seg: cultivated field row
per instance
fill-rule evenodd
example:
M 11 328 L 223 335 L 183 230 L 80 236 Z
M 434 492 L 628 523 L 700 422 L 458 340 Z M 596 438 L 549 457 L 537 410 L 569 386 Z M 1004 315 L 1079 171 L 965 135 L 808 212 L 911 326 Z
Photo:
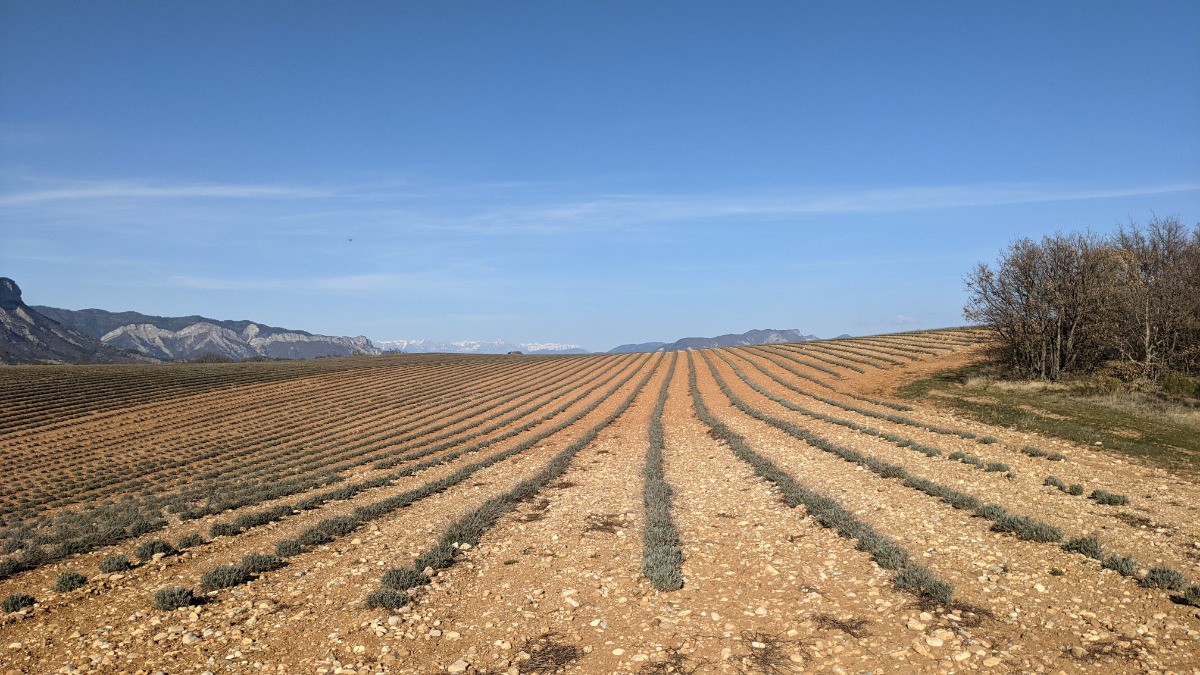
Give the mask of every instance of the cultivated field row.
M 265 371 L 260 379 L 195 377 L 210 388 L 140 396 L 88 419 L 73 405 L 105 397 L 79 389 L 60 420 L 22 399 L 26 419 L 45 423 L 0 433 L 0 446 L 29 456 L 26 478 L 44 490 L 10 492 L 0 582 L 6 662 L 30 672 L 93 670 L 407 672 L 429 665 L 455 672 L 547 672 L 579 666 L 586 672 L 746 672 L 966 668 L 1001 670 L 1185 670 L 1200 656 L 1200 587 L 1198 504 L 1186 481 L 1146 467 L 1117 463 L 1099 451 L 959 419 L 920 402 L 891 401 L 886 382 L 969 357 L 976 345 L 969 329 L 675 354 L 537 358 L 355 359 L 289 378 Z M 57 471 L 107 468 L 90 482 L 53 480 Z M 75 443 L 69 464 L 47 459 L 47 443 Z M 194 440 L 217 438 L 226 444 L 202 452 Z M 190 447 L 198 465 L 186 474 Z M 100 520 L 115 526 L 97 537 Z

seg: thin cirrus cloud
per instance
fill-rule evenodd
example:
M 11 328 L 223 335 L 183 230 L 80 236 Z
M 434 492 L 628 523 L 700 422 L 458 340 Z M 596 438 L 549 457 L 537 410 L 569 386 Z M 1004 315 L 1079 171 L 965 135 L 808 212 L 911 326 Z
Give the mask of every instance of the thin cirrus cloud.
M 171 284 L 181 288 L 224 291 L 326 291 L 330 292 L 395 291 L 408 291 L 423 290 L 433 287 L 446 291 L 446 279 L 442 276 L 417 273 L 404 274 L 390 273 L 373 273 L 369 274 L 299 278 L 245 279 L 187 276 L 175 276 L 170 279 Z
M 713 195 L 635 193 L 591 194 L 577 187 L 575 196 L 564 199 L 559 196 L 572 189 L 562 184 L 516 184 L 499 189 L 495 184 L 432 186 L 423 190 L 411 183 L 358 186 L 322 186 L 275 184 L 157 184 L 135 181 L 74 181 L 32 191 L 0 193 L 0 206 L 50 217 L 84 203 L 120 202 L 126 205 L 142 203 L 157 216 L 177 201 L 181 210 L 200 203 L 214 206 L 235 201 L 242 207 L 258 202 L 291 212 L 295 219 L 309 219 L 315 212 L 325 217 L 358 217 L 364 223 L 400 225 L 414 229 L 489 234 L 552 234 L 590 229 L 619 228 L 644 224 L 717 219 L 734 217 L 766 219 L 806 215 L 906 212 L 958 208 L 978 208 L 1061 201 L 1089 201 L 1135 196 L 1200 191 L 1200 182 L 1109 188 L 1079 188 L 1022 184 L 984 184 L 949 186 L 912 186 L 831 190 L 747 191 Z
M 11 206 L 84 200 L 197 199 L 307 199 L 331 196 L 332 192 L 308 187 L 268 185 L 198 184 L 157 185 L 133 182 L 119 182 L 83 182 L 46 189 L 0 195 L 0 206 Z

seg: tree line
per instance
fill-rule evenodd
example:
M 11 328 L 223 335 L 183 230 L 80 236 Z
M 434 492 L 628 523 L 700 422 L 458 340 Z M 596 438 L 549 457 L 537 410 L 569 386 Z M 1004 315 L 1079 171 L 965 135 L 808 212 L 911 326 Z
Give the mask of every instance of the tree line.
M 1046 236 L 1039 242 L 1026 238 L 1015 240 L 999 257 L 994 267 L 981 262 L 965 277 L 969 300 L 963 311 L 967 319 L 989 329 L 994 335 L 998 359 L 1015 375 L 1054 380 L 1070 375 L 1094 373 L 1102 368 L 1126 379 L 1145 378 L 1158 381 L 1173 373 L 1189 375 L 1200 371 L 1200 223 L 1189 230 L 1177 217 L 1155 218 L 1144 227 L 1133 223 L 1108 236 L 1076 232 Z

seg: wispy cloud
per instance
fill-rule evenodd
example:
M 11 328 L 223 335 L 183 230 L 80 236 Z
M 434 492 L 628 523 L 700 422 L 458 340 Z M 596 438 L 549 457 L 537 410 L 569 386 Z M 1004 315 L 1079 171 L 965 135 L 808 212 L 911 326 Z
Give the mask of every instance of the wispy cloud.
M 413 275 L 379 273 L 373 274 L 304 278 L 246 279 L 185 276 L 175 276 L 170 279 L 173 284 L 185 288 L 208 290 L 239 291 L 352 291 L 375 290 L 398 290 L 411 287 L 416 280 Z
M 1025 204 L 1098 200 L 1145 195 L 1200 191 L 1200 182 L 1119 188 L 1081 189 L 1021 184 L 999 184 L 947 186 L 917 186 L 882 188 L 808 189 L 733 192 L 722 194 L 680 194 L 628 193 L 600 195 L 583 194 L 566 200 L 541 193 L 517 190 L 491 203 L 472 202 L 471 208 L 410 221 L 412 228 L 478 234 L 545 234 L 574 233 L 583 230 L 613 229 L 657 223 L 698 222 L 735 218 L 768 220 L 805 216 L 915 212 L 959 208 L 983 208 Z M 413 214 L 381 210 L 376 215 L 386 218 Z
M 124 224 L 141 215 L 155 225 L 175 215 L 193 222 L 233 223 L 252 219 L 256 227 L 291 227 L 287 233 L 320 234 L 342 230 L 347 222 L 366 228 L 505 236 L 573 234 L 586 231 L 615 230 L 648 225 L 729 220 L 778 220 L 797 217 L 916 212 L 960 208 L 983 208 L 1051 202 L 1070 202 L 1200 191 L 1200 182 L 1181 182 L 1156 185 L 1094 188 L 1016 183 L 927 186 L 749 189 L 697 194 L 658 192 L 597 193 L 585 185 L 561 183 L 498 183 L 427 185 L 401 180 L 348 185 L 237 184 L 231 183 L 159 183 L 141 180 L 85 181 L 26 180 L 27 189 L 0 191 L 0 206 L 31 217 L 26 221 L 77 219 L 81 208 L 95 219 L 109 204 L 118 209 Z
M 188 184 L 158 185 L 138 182 L 115 181 L 111 182 L 81 182 L 74 185 L 16 193 L 0 194 L 0 206 L 10 206 L 28 204 L 82 200 L 190 199 L 195 198 L 231 199 L 307 199 L 330 196 L 334 193 L 327 190 L 307 187 L 266 185 L 208 184 Z
M 1020 184 L 929 186 L 832 190 L 797 189 L 753 192 L 712 196 L 704 195 L 650 195 L 624 194 L 490 212 L 480 219 L 501 222 L 507 220 L 544 222 L 603 221 L 670 221 L 738 217 L 780 217 L 800 215 L 829 215 L 863 213 L 882 213 L 968 207 L 983 207 L 1046 202 L 1091 200 L 1192 191 L 1200 191 L 1200 182 L 1108 189 L 1072 189 Z
M 169 283 L 177 287 L 204 290 L 257 292 L 261 291 L 311 293 L 374 292 L 417 291 L 455 291 L 453 278 L 440 272 L 414 272 L 410 273 L 382 273 L 313 277 L 254 278 L 220 277 L 209 277 L 178 275 L 170 277 Z

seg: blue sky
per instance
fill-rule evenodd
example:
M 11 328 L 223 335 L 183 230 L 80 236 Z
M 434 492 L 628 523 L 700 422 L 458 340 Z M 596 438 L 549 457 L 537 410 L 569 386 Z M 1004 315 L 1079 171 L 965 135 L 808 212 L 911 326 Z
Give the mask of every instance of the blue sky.
M 0 275 L 16 278 L 31 304 L 243 319 L 323 333 L 412 338 L 567 342 L 599 350 L 621 343 L 777 327 L 833 336 L 962 324 L 963 274 L 1015 238 L 1178 215 L 1187 225 L 1200 221 L 1200 3 L 1194 2 L 748 2 L 32 2 L 0 0 Z

